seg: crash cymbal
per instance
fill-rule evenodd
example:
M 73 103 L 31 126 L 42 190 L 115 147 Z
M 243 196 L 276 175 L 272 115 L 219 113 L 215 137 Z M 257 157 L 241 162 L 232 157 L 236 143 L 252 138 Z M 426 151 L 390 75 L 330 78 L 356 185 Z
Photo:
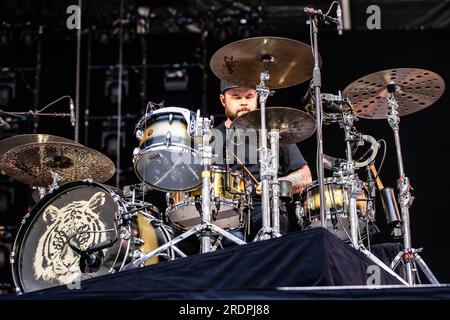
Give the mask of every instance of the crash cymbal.
M 273 62 L 268 62 L 268 70 L 271 78 L 265 83 L 267 87 L 273 89 L 283 88 L 299 84 L 310 79 L 312 75 L 314 64 L 311 47 L 299 41 L 278 37 L 255 37 L 234 42 L 223 47 L 214 54 L 210 62 L 210 66 L 214 74 L 219 78 L 227 82 L 246 87 L 255 88 L 260 82 L 260 75 L 264 70 L 264 59 L 273 58 Z
M 396 88 L 394 95 L 398 101 L 399 107 L 398 111 L 400 116 L 408 115 L 428 107 L 440 98 L 444 91 L 445 87 L 444 81 L 440 76 L 433 72 L 427 70 L 410 68 L 399 68 L 380 71 L 370 74 L 359 79 L 347 86 L 343 92 L 343 96 L 348 96 L 354 107 L 357 116 L 362 118 L 377 119 L 382 119 L 386 117 L 390 110 L 387 99 L 388 95 L 387 84 L 395 84 Z
M 59 184 L 77 180 L 90 178 L 97 182 L 101 183 L 109 179 L 114 175 L 115 167 L 112 161 L 101 153 L 77 143 L 67 142 L 63 142 L 35 141 L 37 142 L 16 146 L 0 156 L 0 169 L 10 176 L 24 183 L 34 186 L 47 187 L 51 185 L 53 181 L 53 172 L 57 175 Z
M 61 137 L 52 135 L 44 134 L 22 134 L 24 135 L 19 135 L 11 137 L 5 139 L 0 141 L 0 156 L 10 150 L 18 146 L 32 143 L 53 142 L 71 143 L 78 144 L 75 141 Z
M 266 127 L 268 131 L 275 129 L 279 130 L 280 136 L 280 144 L 289 144 L 298 143 L 310 137 L 316 131 L 316 121 L 308 114 L 298 109 L 283 107 L 271 107 L 266 109 Z M 239 117 L 233 121 L 232 126 L 242 129 L 261 129 L 261 110 L 258 109 L 247 113 Z

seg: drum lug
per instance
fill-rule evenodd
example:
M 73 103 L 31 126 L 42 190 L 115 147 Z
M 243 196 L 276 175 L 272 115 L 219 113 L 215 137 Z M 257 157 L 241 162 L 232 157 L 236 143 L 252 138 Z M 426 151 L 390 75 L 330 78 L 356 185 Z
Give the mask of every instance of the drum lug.
M 15 263 L 15 252 L 13 251 L 11 251 L 9 259 L 11 265 Z
M 143 245 L 145 242 L 145 241 L 137 237 L 131 237 L 131 240 L 130 240 L 132 244 L 135 244 L 139 246 Z
M 165 143 L 167 147 L 170 145 L 171 145 L 171 133 L 172 132 L 168 131 L 166 137 L 166 139 Z
M 141 140 L 143 137 L 143 131 L 140 129 L 137 130 L 135 135 L 138 140 Z
M 30 215 L 29 211 L 28 214 L 27 212 L 23 218 L 22 217 L 21 223 L 22 225 L 25 224 L 27 219 L 28 219 Z
M 169 125 L 172 125 L 173 121 L 173 114 L 170 114 L 169 117 Z

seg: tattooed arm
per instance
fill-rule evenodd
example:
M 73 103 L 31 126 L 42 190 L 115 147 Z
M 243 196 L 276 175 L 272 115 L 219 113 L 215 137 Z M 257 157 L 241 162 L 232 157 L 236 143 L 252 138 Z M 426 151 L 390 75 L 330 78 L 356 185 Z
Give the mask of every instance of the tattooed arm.
M 284 177 L 280 177 L 279 180 L 287 180 L 292 182 L 292 193 L 294 194 L 301 193 L 304 188 L 312 182 L 312 178 L 310 170 L 308 166 L 309 165 L 304 165 L 304 166 L 292 172 L 288 175 Z M 261 184 L 259 184 L 256 189 L 256 193 L 261 196 Z
M 309 169 L 308 165 L 304 165 L 304 166 L 284 177 L 280 177 L 279 180 L 287 180 L 292 182 L 292 193 L 294 194 L 301 193 L 305 186 L 306 186 L 312 182 L 312 178 L 310 169 Z

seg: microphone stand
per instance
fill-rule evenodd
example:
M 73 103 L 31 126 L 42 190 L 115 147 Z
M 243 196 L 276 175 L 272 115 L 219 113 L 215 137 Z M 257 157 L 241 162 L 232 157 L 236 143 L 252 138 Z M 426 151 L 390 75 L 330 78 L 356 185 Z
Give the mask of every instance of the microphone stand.
M 6 115 L 21 117 L 34 116 L 32 117 L 39 116 L 45 116 L 68 117 L 72 117 L 72 113 L 66 114 L 68 113 L 43 113 L 44 110 L 56 103 L 65 98 L 69 98 L 71 104 L 73 101 L 71 97 L 67 95 L 64 96 L 60 97 L 57 99 L 48 104 L 41 109 L 39 110 L 30 110 L 26 112 L 10 112 L 4 111 L 0 109 L 0 113 Z
M 321 89 L 321 75 L 319 62 L 318 43 L 318 16 L 323 16 L 322 12 L 315 10 L 310 11 L 306 11 L 309 16 L 310 14 L 310 25 L 313 35 L 311 44 L 313 49 L 314 63 L 312 87 L 314 88 L 315 94 L 316 119 L 317 125 L 316 135 L 317 139 L 317 169 L 319 184 L 320 204 L 320 218 L 322 227 L 326 229 L 326 214 L 325 207 L 324 184 L 323 146 L 322 127 L 322 119 L 323 113 Z
M 69 117 L 71 116 L 70 113 L 42 113 L 35 111 L 29 110 L 31 111 L 25 112 L 6 112 L 2 110 L 0 110 L 0 114 L 8 115 L 12 116 L 23 117 L 36 117 L 40 116 L 59 117 Z

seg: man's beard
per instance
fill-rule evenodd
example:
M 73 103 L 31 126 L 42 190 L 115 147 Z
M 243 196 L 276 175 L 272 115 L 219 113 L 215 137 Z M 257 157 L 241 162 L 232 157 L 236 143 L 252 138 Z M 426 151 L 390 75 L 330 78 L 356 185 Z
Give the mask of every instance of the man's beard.
M 235 113 L 232 115 L 231 120 L 233 121 L 237 118 L 251 111 L 251 110 L 247 108 L 244 108 L 240 109 Z

